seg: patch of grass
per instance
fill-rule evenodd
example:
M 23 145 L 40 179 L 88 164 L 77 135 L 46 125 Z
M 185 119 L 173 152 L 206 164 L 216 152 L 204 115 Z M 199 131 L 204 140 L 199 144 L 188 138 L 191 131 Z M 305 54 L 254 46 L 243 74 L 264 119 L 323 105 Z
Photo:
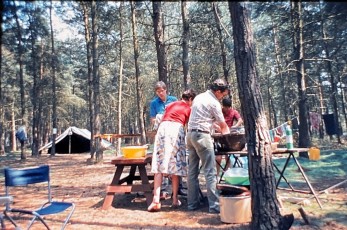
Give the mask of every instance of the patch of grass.
M 320 152 L 320 159 L 316 161 L 310 160 L 307 158 L 295 156 L 300 164 L 311 183 L 319 183 L 321 179 L 327 180 L 331 179 L 333 181 L 346 179 L 347 165 L 347 152 L 343 150 L 326 150 Z M 291 184 L 299 186 L 303 184 L 304 179 L 299 170 L 293 159 L 290 160 L 284 173 L 284 176 L 288 179 Z M 273 160 L 277 167 L 282 171 L 287 158 L 278 158 Z M 279 186 L 283 186 L 287 184 L 282 179 Z M 276 178 L 280 177 L 276 169 Z

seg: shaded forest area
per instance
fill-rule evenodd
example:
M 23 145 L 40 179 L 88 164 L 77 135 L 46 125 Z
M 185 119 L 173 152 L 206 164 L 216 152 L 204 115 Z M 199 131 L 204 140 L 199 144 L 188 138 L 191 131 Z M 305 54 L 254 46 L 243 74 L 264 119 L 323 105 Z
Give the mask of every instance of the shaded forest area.
M 30 148 L 32 156 L 38 156 L 40 146 L 52 139 L 51 155 L 55 155 L 55 137 L 71 125 L 91 130 L 90 159 L 100 162 L 103 158 L 102 149 L 98 148 L 101 138 L 93 138 L 103 133 L 140 133 L 139 144 L 145 144 L 149 126 L 148 109 L 149 101 L 154 97 L 153 84 L 160 79 L 167 84 L 170 94 L 180 97 L 182 90 L 192 87 L 199 93 L 204 91 L 215 78 L 224 78 L 232 87 L 233 107 L 241 111 L 245 125 L 252 204 L 252 229 L 289 229 L 293 222 L 294 214 L 282 215 L 276 196 L 270 132 L 283 132 L 283 124 L 290 122 L 297 136 L 295 146 L 310 147 L 314 137 L 323 139 L 326 134 L 342 143 L 341 135 L 346 126 L 345 92 L 346 88 L 345 59 L 346 4 L 326 2 L 301 2 L 295 1 L 270 3 L 229 2 L 161 2 L 139 1 L 119 2 L 97 1 L 85 2 L 65 1 L 61 2 L 51 1 L 41 2 L 5 1 L 1 9 L 1 111 L 0 128 L 1 150 L 16 151 L 16 138 L 20 140 L 21 160 L 26 159 L 26 149 Z
M 18 147 L 14 136 L 19 127 L 25 126 L 29 138 L 21 148 L 30 146 L 32 155 L 38 155 L 38 148 L 70 126 L 86 128 L 94 135 L 100 133 L 142 133 L 142 143 L 149 128 L 149 102 L 154 96 L 153 84 L 160 79 L 167 83 L 170 94 L 179 97 L 185 88 L 193 87 L 197 92 L 204 92 L 210 82 L 218 77 L 225 78 L 232 86 L 233 107 L 241 111 L 235 67 L 231 20 L 227 2 L 136 2 L 124 2 L 26 1 L 4 1 L 1 11 L 1 78 L 0 83 L 1 109 L 0 126 L 1 150 L 15 151 Z M 301 125 L 296 128 L 302 138 L 298 140 L 298 145 L 307 147 L 314 136 L 322 138 L 325 134 L 336 135 L 338 142 L 347 122 L 346 107 L 346 21 L 347 7 L 345 3 L 329 2 L 304 2 L 296 4 L 289 2 L 248 3 L 254 35 L 257 68 L 264 107 L 270 129 L 276 129 L 289 120 L 298 119 Z M 334 128 L 327 131 L 322 120 L 323 115 L 329 115 L 329 120 Z M 55 127 L 58 133 L 52 132 Z

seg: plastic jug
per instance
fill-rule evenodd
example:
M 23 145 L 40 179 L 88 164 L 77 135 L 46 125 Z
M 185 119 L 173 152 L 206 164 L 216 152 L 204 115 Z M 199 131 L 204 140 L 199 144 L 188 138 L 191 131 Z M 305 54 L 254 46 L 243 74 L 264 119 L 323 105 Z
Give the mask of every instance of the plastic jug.
M 286 148 L 289 149 L 293 149 L 293 139 L 292 130 L 290 126 L 290 122 L 288 122 L 288 124 L 286 128 Z
M 308 152 L 309 152 L 309 159 L 312 160 L 319 160 L 320 158 L 320 149 L 319 149 L 315 147 L 311 147 Z

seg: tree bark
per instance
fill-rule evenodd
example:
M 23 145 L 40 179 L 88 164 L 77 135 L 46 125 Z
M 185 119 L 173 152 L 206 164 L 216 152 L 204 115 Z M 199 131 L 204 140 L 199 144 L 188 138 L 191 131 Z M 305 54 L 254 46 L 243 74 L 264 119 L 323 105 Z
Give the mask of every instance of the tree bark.
M 143 95 L 142 97 L 142 92 L 140 84 L 140 79 L 139 60 L 139 49 L 137 37 L 136 17 L 134 3 L 132 0 L 131 4 L 132 24 L 133 40 L 134 54 L 135 70 L 136 86 L 137 100 L 138 114 L 138 118 L 141 136 L 141 142 L 143 145 L 146 141 L 145 129 L 144 124 L 144 115 L 143 117 L 144 111 L 144 107 L 142 101 Z
M 56 73 L 55 75 L 56 67 L 56 63 L 54 41 L 54 36 L 52 20 L 52 0 L 51 0 L 50 9 L 50 18 L 51 38 L 51 52 L 52 57 L 51 58 L 52 78 L 52 126 L 53 130 L 52 135 L 52 139 L 51 156 L 55 156 L 55 141 L 57 134 L 56 135 L 57 125 L 57 107 L 56 88 Z
M 162 5 L 161 7 L 162 2 L 160 1 L 155 1 L 152 3 L 153 9 L 153 20 L 154 34 L 156 46 L 157 54 L 158 69 L 159 81 L 164 81 L 167 86 L 169 90 L 169 87 L 167 77 L 167 57 L 165 49 L 164 32 L 164 24 L 163 20 Z
M 124 2 L 122 2 L 120 3 L 119 14 L 120 21 L 119 24 L 120 35 L 119 52 L 120 59 L 119 62 L 119 69 L 118 94 L 118 118 L 117 116 L 118 124 L 118 134 L 121 134 L 122 132 L 122 95 L 123 75 L 123 27 L 122 22 L 123 24 L 122 17 L 123 19 L 122 12 L 124 6 Z M 117 153 L 120 153 L 121 149 L 121 138 L 118 138 L 117 143 Z
M 184 88 L 186 89 L 190 88 L 191 80 L 189 68 L 189 53 L 190 35 L 189 20 L 189 16 L 188 11 L 186 5 L 187 2 L 184 0 L 181 3 L 182 24 L 183 25 L 182 44 L 182 60 L 183 74 L 183 78 Z
M 81 5 L 83 13 L 84 28 L 85 34 L 85 38 L 87 54 L 86 59 L 87 57 L 87 64 L 88 86 L 88 95 L 89 117 L 89 128 L 91 132 L 90 147 L 91 160 L 92 158 L 93 160 L 95 155 L 94 142 L 95 142 L 94 135 L 94 129 L 93 131 L 94 123 L 94 117 L 93 100 L 94 96 L 93 87 L 93 77 L 92 73 L 93 69 L 92 63 L 91 44 L 91 37 L 89 27 L 89 22 L 88 17 L 89 19 L 89 14 L 87 8 L 87 4 L 90 4 L 87 2 L 81 2 Z
M 98 58 L 99 60 L 98 45 L 98 8 L 98 3 L 93 0 L 92 3 L 92 8 L 91 12 L 92 16 L 92 31 L 93 47 L 92 51 L 93 59 L 93 88 L 94 96 L 93 100 L 94 116 L 93 115 L 94 121 L 93 134 L 96 135 L 100 134 L 101 123 L 100 118 L 100 86 L 99 67 Z M 96 159 L 95 157 L 96 162 L 101 162 L 103 159 L 103 152 L 100 147 L 101 138 L 97 138 L 95 141 L 94 148 L 93 148 L 96 154 Z M 95 139 L 92 136 L 91 139 Z
M 330 99 L 333 106 L 334 120 L 335 118 L 334 122 L 337 127 L 337 135 L 338 143 L 342 144 L 341 138 L 340 135 L 342 134 L 342 130 L 339 128 L 341 127 L 339 123 L 339 115 L 337 99 L 337 95 L 339 95 L 337 88 L 337 82 L 341 82 L 334 76 L 332 68 L 332 64 L 331 61 L 327 61 L 326 63 L 327 71 L 328 76 L 330 76 L 331 90 L 331 97 Z M 324 18 L 322 11 L 320 9 L 321 23 L 321 31 L 323 39 L 323 48 L 325 52 L 326 58 L 328 60 L 331 60 L 330 50 L 329 50 L 327 33 L 326 32 Z M 344 112 L 344 103 L 342 103 L 342 108 Z
M 303 24 L 301 12 L 301 1 L 295 2 L 297 1 L 291 1 L 292 11 L 292 20 L 294 33 L 293 36 L 293 54 L 295 62 L 296 74 L 298 90 L 298 97 L 299 103 L 298 101 L 299 113 L 299 144 L 298 142 L 299 147 L 309 147 L 311 144 L 309 131 L 308 118 L 309 117 L 308 112 L 307 103 L 306 84 L 304 62 L 303 35 Z
M 14 102 L 12 102 L 11 105 L 11 150 L 12 152 L 17 151 L 17 145 L 15 133 L 16 133 L 16 129 L 15 114 Z
M 223 70 L 223 74 L 224 78 L 228 83 L 229 81 L 228 79 L 229 75 L 229 71 L 227 67 L 227 58 L 224 44 L 222 32 L 221 24 L 218 12 L 218 6 L 216 2 L 212 2 L 212 4 L 215 20 L 218 33 L 218 36 L 220 45 L 222 62 Z
M 23 52 L 22 37 L 21 28 L 18 17 L 16 8 L 16 4 L 14 0 L 13 2 L 13 13 L 15 17 L 17 28 L 16 35 L 17 33 L 18 45 L 18 54 L 19 74 L 20 93 L 21 105 L 20 103 L 21 109 L 21 122 L 26 128 L 26 118 L 25 93 L 24 78 L 23 69 Z M 26 153 L 24 147 L 24 143 L 21 143 L 21 159 L 24 160 L 26 159 Z M 15 137 L 12 141 L 16 141 Z
M 5 138 L 2 138 L 5 136 L 3 132 L 4 132 L 4 107 L 2 89 L 2 61 L 3 59 L 1 58 L 0 62 L 0 155 L 4 154 L 5 152 Z M 0 44 L 0 58 L 1 56 L 2 57 L 2 37 L 3 31 L 2 26 L 3 22 L 3 18 L 1 16 L 0 21 Z M 1 3 L 0 10 L 0 15 L 3 15 L 3 6 Z
M 234 2 L 229 2 L 229 9 L 231 16 L 233 31 L 235 61 L 237 80 L 242 112 L 244 120 L 249 162 L 249 171 L 251 184 L 252 214 L 252 218 L 251 229 L 289 229 L 292 223 L 287 223 L 286 219 L 281 216 L 277 199 L 275 178 L 271 152 L 270 139 L 267 122 L 263 106 L 263 102 L 258 83 L 259 79 L 256 68 L 256 58 L 253 40 L 253 34 L 247 8 L 245 7 L 246 3 Z
M 279 77 L 280 84 L 281 90 L 280 94 L 283 102 L 287 102 L 286 93 L 286 91 L 288 87 L 286 87 L 285 78 L 285 77 L 283 74 L 284 71 L 282 67 L 280 59 L 280 55 L 281 51 L 280 46 L 278 42 L 277 35 L 278 37 L 277 32 L 276 25 L 273 24 L 275 23 L 272 23 L 273 27 L 272 31 L 273 36 L 274 48 L 276 60 L 276 73 Z M 284 116 L 287 121 L 289 119 L 287 106 L 283 103 L 283 105 L 281 108 L 284 112 Z M 277 127 L 278 125 L 276 114 L 277 113 L 273 113 L 274 115 L 274 127 Z
M 36 55 L 38 52 L 35 45 L 37 38 L 37 33 L 34 29 L 35 23 L 33 19 L 30 19 L 30 26 L 29 24 L 31 46 L 32 72 L 33 77 L 32 96 L 32 144 L 31 146 L 32 156 L 38 156 L 38 147 L 39 149 L 38 142 L 38 109 L 37 111 L 38 103 L 37 105 L 39 92 L 38 82 L 37 84 L 38 80 L 37 71 L 38 73 L 37 64 L 37 55 Z

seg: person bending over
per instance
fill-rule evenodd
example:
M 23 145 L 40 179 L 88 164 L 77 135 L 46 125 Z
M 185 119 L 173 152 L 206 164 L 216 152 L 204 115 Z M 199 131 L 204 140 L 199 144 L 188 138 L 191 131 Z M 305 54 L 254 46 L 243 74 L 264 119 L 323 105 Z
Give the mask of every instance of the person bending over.
M 226 134 L 230 133 L 229 128 L 224 119 L 220 102 L 222 98 L 228 95 L 229 89 L 229 85 L 222 79 L 216 79 L 207 91 L 196 96 L 193 102 L 192 109 L 188 124 L 188 130 L 186 138 L 187 144 L 187 152 L 189 160 L 187 185 L 188 183 L 188 210 L 195 210 L 199 208 L 200 202 L 200 195 L 199 178 L 198 178 L 200 171 L 199 163 L 202 162 L 203 171 L 206 181 L 208 204 L 209 202 L 209 212 L 214 213 L 220 213 L 219 200 L 219 196 L 216 190 L 217 179 L 216 174 L 216 165 L 213 139 L 211 133 L 215 122 L 220 128 L 222 134 Z
M 186 149 L 185 138 L 185 131 L 184 127 L 187 123 L 190 115 L 191 109 L 190 107 L 195 96 L 197 94 L 191 89 L 184 92 L 180 101 L 173 102 L 167 106 L 164 114 L 156 134 L 155 138 L 151 172 L 154 173 L 154 180 L 153 201 L 148 208 L 148 212 L 158 211 L 161 209 L 160 194 L 163 175 L 169 175 L 172 180 L 172 207 L 177 207 L 181 205 L 181 203 L 178 198 L 179 182 L 179 177 L 187 175 Z

